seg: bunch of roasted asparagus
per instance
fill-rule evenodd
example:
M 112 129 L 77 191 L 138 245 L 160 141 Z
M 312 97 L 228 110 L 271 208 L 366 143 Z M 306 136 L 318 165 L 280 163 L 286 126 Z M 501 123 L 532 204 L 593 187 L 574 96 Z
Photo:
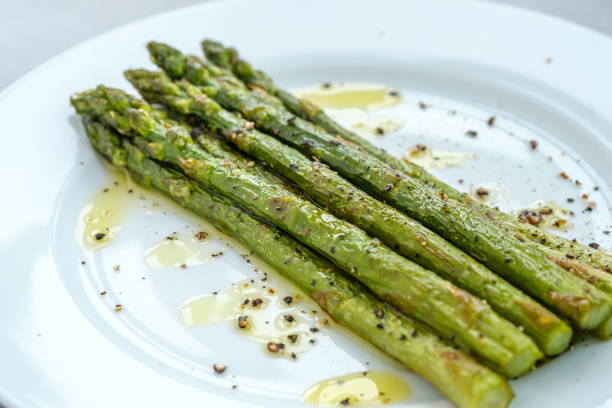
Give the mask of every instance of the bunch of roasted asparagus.
M 612 333 L 612 255 L 553 235 L 491 208 L 471 201 L 468 196 L 445 184 L 416 165 L 399 160 L 331 120 L 323 110 L 276 87 L 271 79 L 239 58 L 235 50 L 208 39 L 202 43 L 207 60 L 184 55 L 169 46 L 154 42 L 147 44 L 152 59 L 163 71 L 129 70 L 124 73 L 145 100 L 102 85 L 72 96 L 71 103 L 82 117 L 92 146 L 107 160 L 128 170 L 135 180 L 164 193 L 234 237 L 314 298 L 332 317 L 430 381 L 458 407 L 506 407 L 513 395 L 504 377 L 513 378 L 530 371 L 539 359 L 561 353 L 568 348 L 574 327 L 608 338 Z

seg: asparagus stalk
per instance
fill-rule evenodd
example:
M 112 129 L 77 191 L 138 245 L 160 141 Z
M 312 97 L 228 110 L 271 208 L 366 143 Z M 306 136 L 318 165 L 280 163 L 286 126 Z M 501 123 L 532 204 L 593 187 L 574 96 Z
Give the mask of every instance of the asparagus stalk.
M 305 99 L 299 98 L 287 91 L 277 87 L 272 79 L 261 70 L 256 70 L 246 61 L 240 58 L 236 49 L 229 47 L 225 47 L 219 42 L 207 39 L 202 42 L 202 48 L 207 58 L 220 67 L 232 73 L 246 83 L 262 89 L 279 99 L 293 114 L 320 126 L 332 134 L 336 135 L 358 146 L 365 151 L 385 162 L 390 166 L 403 172 L 410 176 L 427 182 L 431 185 L 439 188 L 455 199 L 460 199 L 462 194 L 444 183 L 413 163 L 407 163 L 395 157 L 356 134 L 343 127 L 327 115 L 323 109 Z
M 490 272 L 477 263 L 470 264 L 470 258 L 462 254 L 466 261 L 463 270 L 460 265 L 454 273 L 439 274 L 449 280 L 462 282 L 452 282 L 488 301 L 496 311 L 516 324 L 525 327 L 525 331 L 547 355 L 553 355 L 565 350 L 572 333 L 571 329 L 562 322 L 557 324 L 558 316 L 548 316 L 549 312 L 512 286 L 508 288 L 504 286 L 504 281 L 495 275 L 489 276 Z M 283 183 L 281 179 L 277 178 L 235 150 L 221 139 L 205 130 L 193 131 L 186 125 L 186 130 L 190 132 L 204 149 L 216 157 L 227 159 L 251 167 L 264 177 L 269 177 L 269 182 Z M 590 266 L 562 257 L 550 259 L 563 268 L 596 287 L 606 294 L 612 295 L 612 275 Z M 262 147 L 267 140 L 273 146 L 272 150 L 281 153 L 290 147 L 284 145 L 274 148 L 279 142 L 255 130 L 237 134 L 232 140 L 238 146 L 246 146 L 245 152 L 255 156 Z M 296 168 L 308 168 L 299 161 L 289 156 L 289 168 L 284 160 L 266 160 L 267 165 L 285 173 Z M 612 317 L 592 331 L 599 337 L 606 340 L 612 337 Z M 425 230 L 422 235 L 406 236 L 405 239 L 418 241 L 422 238 L 421 245 L 431 250 L 439 247 L 427 235 L 431 231 Z M 170 125 L 181 126 L 181 122 L 168 120 L 164 111 L 153 109 L 154 116 Z M 338 178 L 337 174 L 323 166 L 324 173 L 313 181 Z M 454 258 L 452 252 L 448 254 L 443 249 L 437 251 L 440 258 L 434 258 L 432 262 L 438 259 L 447 263 Z M 356 193 L 351 193 L 351 184 L 337 191 L 346 191 L 348 196 L 353 196 L 358 203 L 362 201 Z M 516 316 L 516 310 L 506 310 L 513 306 L 521 306 L 522 315 Z M 480 282 L 482 290 L 469 290 L 465 285 L 477 286 Z M 427 269 L 436 271 L 436 264 L 431 267 L 421 263 Z M 466 279 L 463 274 L 474 279 L 461 286 Z M 388 243 L 391 247 L 396 247 L 396 243 Z M 396 234 L 404 236 L 401 229 Z M 384 209 L 375 213 L 385 214 Z M 276 155 L 272 157 L 285 157 L 286 155 Z M 370 204 L 365 208 L 376 208 Z M 387 219 L 394 219 L 386 213 Z M 361 218 L 368 216 L 362 212 Z M 493 289 L 488 285 L 498 286 Z M 415 221 L 409 220 L 407 225 Z M 299 181 L 292 180 L 300 185 Z
M 394 168 L 408 175 L 444 192 L 447 196 L 456 200 L 471 203 L 474 208 L 482 214 L 488 214 L 489 218 L 497 224 L 513 230 L 521 234 L 526 238 L 552 249 L 562 248 L 570 253 L 577 259 L 599 269 L 610 272 L 612 267 L 612 254 L 571 241 L 521 221 L 512 216 L 477 203 L 473 203 L 467 195 L 444 183 L 417 165 L 408 161 L 403 161 L 372 144 L 358 135 L 346 129 L 329 117 L 322 109 L 306 100 L 298 98 L 291 93 L 277 87 L 271 78 L 261 71 L 255 69 L 246 61 L 241 59 L 234 48 L 225 47 L 220 43 L 212 40 L 203 40 L 202 45 L 206 57 L 221 67 L 231 71 L 238 77 L 248 84 L 258 87 L 277 97 L 294 114 L 320 126 L 332 134 L 337 135 Z
M 450 198 L 443 193 L 433 189 L 394 169 L 369 154 L 362 154 L 344 140 L 330 135 L 313 125 L 272 104 L 267 104 L 261 100 L 266 92 L 259 90 L 260 99 L 226 83 L 227 89 L 233 91 L 230 97 L 221 99 L 222 93 L 212 92 L 227 104 L 231 104 L 260 128 L 329 165 L 345 177 L 412 217 L 418 220 L 453 243 L 526 292 L 573 321 L 579 328 L 592 329 L 598 326 L 610 316 L 610 298 L 587 283 L 574 276 L 569 275 L 561 268 L 545 258 L 548 254 L 519 240 L 460 202 Z M 163 53 L 153 54 L 154 60 L 161 60 Z M 190 77 L 194 82 L 202 79 Z M 150 44 L 148 49 L 153 50 L 154 44 Z M 216 78 L 219 83 L 225 82 L 220 78 Z
M 180 69 L 181 74 L 200 81 L 208 77 L 204 74 L 208 72 L 218 78 L 224 78 L 223 83 L 212 82 L 213 88 L 207 87 L 207 91 L 216 90 L 225 82 L 226 77 L 233 85 L 246 89 L 242 83 L 232 81 L 232 77 L 227 71 L 209 64 L 205 67 L 195 57 L 183 57 L 179 51 L 162 44 L 153 43 L 149 45 L 153 55 L 157 55 L 156 61 L 162 68 L 177 73 Z M 565 269 L 588 271 L 592 269 L 578 262 L 571 253 L 562 250 L 563 244 L 547 249 L 548 258 L 554 261 Z M 221 142 L 218 138 L 214 138 L 201 145 L 206 148 L 215 150 L 219 152 L 220 150 L 231 151 L 231 147 Z M 608 278 L 598 278 L 602 274 L 596 271 L 591 274 L 583 273 L 575 273 L 575 275 L 588 282 L 593 283 L 593 273 L 596 277 L 595 282 L 606 282 Z M 176 126 L 182 122 L 170 120 L 166 111 L 158 108 L 153 110 L 156 117 Z M 600 337 L 605 337 L 602 333 L 607 333 L 612 330 L 612 318 L 609 325 L 601 325 L 596 331 Z M 485 206 L 481 205 L 486 218 L 492 219 L 492 212 L 496 211 L 505 218 L 510 216 Z M 524 232 L 530 232 L 532 237 L 538 229 L 528 224 L 523 224 L 533 228 Z M 499 223 L 495 218 L 496 224 L 505 229 L 510 230 L 508 224 Z M 251 160 L 241 155 L 239 159 L 246 164 Z M 184 117 L 183 120 L 197 121 L 195 117 Z M 260 174 L 270 176 L 270 173 L 262 169 Z M 280 179 L 271 178 L 271 182 L 281 182 Z M 550 348 L 537 344 L 548 354 L 546 350 Z M 477 295 L 490 301 L 492 300 L 484 297 L 478 293 L 473 292 Z M 604 286 L 601 290 L 605 293 L 609 293 Z M 172 58 L 172 63 L 168 63 L 170 54 Z M 523 322 L 514 322 L 520 326 Z M 527 333 L 534 337 L 527 328 Z M 208 140 L 212 136 L 207 133 Z M 206 69 L 204 73 L 199 71 Z M 227 153 L 223 157 L 228 158 Z M 393 248 L 396 244 L 390 244 Z M 191 131 L 191 127 L 186 130 Z M 492 303 L 495 308 L 495 302 Z
M 467 354 L 453 349 L 417 323 L 399 314 L 378 301 L 362 286 L 346 279 L 334 268 L 305 247 L 270 226 L 247 215 L 227 200 L 209 193 L 194 182 L 174 171 L 166 169 L 146 157 L 143 152 L 124 139 L 120 140 L 117 133 L 97 122 L 85 118 L 84 124 L 92 145 L 106 159 L 114 164 L 127 169 L 134 179 L 148 188 L 155 188 L 188 209 L 212 222 L 217 228 L 239 240 L 272 267 L 289 279 L 321 305 L 334 319 L 428 380 L 459 407 L 471 408 L 482 407 L 506 407 L 513 396 L 507 383 L 503 378 L 478 363 Z M 384 325 L 382 330 L 376 327 L 380 324 Z M 293 260 L 289 264 L 284 262 L 288 259 Z
M 246 83 L 260 88 L 280 99 L 285 106 L 296 115 L 320 126 L 329 132 L 337 135 L 359 146 L 365 151 L 394 167 L 416 178 L 428 177 L 422 169 L 409 167 L 401 160 L 389 154 L 385 151 L 343 127 L 328 116 L 323 109 L 305 99 L 299 98 L 289 92 L 277 87 L 272 79 L 262 71 L 254 69 L 247 61 L 240 59 L 237 51 L 233 48 L 224 46 L 219 42 L 207 39 L 202 42 L 202 48 L 207 58 L 220 67 L 233 72 L 239 78 Z M 430 182 L 437 183 L 442 183 L 432 177 Z
M 200 115 L 201 119 L 221 132 L 232 136 L 227 139 L 246 153 L 260 160 L 284 177 L 302 188 L 307 195 L 336 215 L 356 225 L 422 266 L 437 273 L 444 278 L 485 300 L 499 313 L 516 324 L 525 328 L 526 333 L 535 340 L 539 347 L 548 355 L 558 354 L 566 348 L 571 338 L 571 328 L 556 316 L 511 285 L 425 227 L 391 207 L 373 198 L 342 178 L 323 164 L 312 161 L 294 149 L 265 134 L 254 129 L 237 133 L 231 133 L 237 124 L 210 121 L 210 115 Z M 236 101 L 231 94 L 206 75 L 206 71 L 197 60 L 187 64 L 188 58 L 179 58 L 178 52 L 172 52 L 172 58 L 162 58 L 160 52 L 155 52 L 154 62 L 171 72 L 181 74 L 194 79 L 199 77 L 199 84 L 222 100 Z M 161 50 L 171 51 L 168 47 L 160 45 Z M 150 43 L 150 49 L 159 45 Z M 201 146 L 206 147 L 206 140 Z
M 95 90 L 82 93 L 73 97 L 72 102 L 78 112 L 92 115 L 124 134 L 137 134 L 133 142 L 153 158 L 166 161 L 179 168 L 206 187 L 230 198 L 259 217 L 290 233 L 295 238 L 323 254 L 340 268 L 356 277 L 376 294 L 410 315 L 427 322 L 441 334 L 478 355 L 488 364 L 508 376 L 519 375 L 529 369 L 541 354 L 533 342 L 509 322 L 501 318 L 485 303 L 390 250 L 375 239 L 369 237 L 361 230 L 337 218 L 279 185 L 268 184 L 255 174 L 234 165 L 229 161 L 214 158 L 196 145 L 181 128 L 167 128 L 151 117 L 147 110 L 126 108 L 127 103 L 121 100 L 122 92 L 100 86 Z M 156 94 L 147 85 L 151 75 L 163 75 L 178 95 L 185 93 L 162 74 L 136 70 L 126 74 L 132 83 L 146 95 L 159 101 L 177 98 L 171 94 Z M 234 133 L 249 130 L 251 124 L 223 110 L 213 101 L 202 109 L 235 124 Z M 190 106 L 203 107 L 186 100 L 182 114 L 191 114 Z
M 524 329 L 546 355 L 555 355 L 566 349 L 573 331 L 556 316 L 464 254 L 459 251 L 458 258 L 465 258 L 464 266 L 459 261 L 456 270 L 452 270 L 454 265 L 448 267 L 452 273 L 438 273 L 442 276 L 490 303 L 496 311 Z M 217 157 L 226 159 L 248 166 L 273 183 L 283 183 L 283 181 L 251 161 L 248 157 L 241 155 L 221 139 L 205 130 L 191 133 L 205 150 Z M 596 287 L 606 294 L 612 295 L 612 275 L 590 266 L 562 257 L 550 259 L 563 268 Z M 417 227 L 425 230 L 410 237 L 403 233 L 403 229 L 397 230 L 397 236 L 416 242 L 440 257 L 431 259 L 431 265 L 418 262 L 419 257 L 415 256 L 413 260 L 428 269 L 436 271 L 439 265 L 435 264 L 437 260 L 450 265 L 456 259 L 451 251 L 445 252 L 445 248 L 427 235 L 432 233 L 417 223 Z M 246 146 L 245 152 L 255 156 L 267 138 L 273 146 L 279 145 L 277 141 L 255 130 L 238 134 L 232 139 L 238 147 Z M 295 168 L 307 168 L 289 156 L 289 168 L 286 161 L 266 161 L 267 164 L 284 174 Z M 612 337 L 612 317 L 592 331 L 600 338 L 606 340 Z M 329 181 L 340 176 L 323 165 L 323 173 L 317 179 Z M 345 182 L 338 190 L 347 192 L 347 197 L 352 196 L 361 202 L 361 197 L 352 193 L 353 186 Z M 169 121 L 161 110 L 162 115 L 155 115 L 171 125 L 180 126 L 181 122 Z M 359 209 L 369 208 L 375 210 L 376 206 L 362 202 Z M 360 227 L 360 220 L 368 216 L 362 212 L 358 220 L 349 220 Z M 279 153 L 290 148 L 284 145 L 271 149 Z M 382 214 L 387 219 L 395 219 L 383 209 L 375 213 Z M 401 243 L 385 242 L 392 247 L 402 248 Z M 286 178 L 300 185 L 300 181 L 290 177 Z M 406 228 L 415 221 L 407 219 Z M 305 191 L 313 197 L 314 192 Z M 424 256 L 429 257 L 430 253 L 426 251 Z M 465 283 L 466 278 L 472 278 L 469 282 Z M 257 134 L 262 135 L 264 139 L 258 138 Z M 321 204 L 329 208 L 329 204 Z M 491 284 L 498 287 L 491 288 Z M 472 286 L 477 288 L 469 290 Z
M 398 239 L 383 241 L 424 267 L 433 271 L 490 303 L 496 311 L 520 327 L 524 327 L 526 332 L 547 355 L 555 355 L 565 350 L 572 334 L 571 329 L 557 317 L 496 275 L 446 242 L 439 242 L 440 237 L 426 229 L 420 224 L 363 193 L 325 166 L 311 161 L 297 151 L 254 129 L 231 137 L 230 142 L 252 156 L 262 158 L 268 167 L 274 168 L 287 179 L 298 185 L 306 186 L 305 192 L 312 198 L 323 194 L 320 204 L 329 209 L 335 204 L 330 198 L 342 191 L 358 205 L 344 218 L 340 212 L 335 214 L 349 221 L 377 237 L 376 230 L 368 230 L 363 220 L 372 217 L 374 222 L 389 223 L 388 227 Z M 606 293 L 612 296 L 612 275 L 601 270 L 566 257 L 563 251 L 557 250 L 548 258 L 558 265 Z M 235 161 L 258 170 L 263 177 L 270 177 L 270 182 L 282 183 L 281 179 L 277 178 L 238 152 L 218 137 L 205 131 L 199 131 L 196 139 L 201 146 L 215 156 Z M 606 340 L 612 337 L 612 317 L 592 331 L 599 337 Z M 185 66 L 186 71 L 199 67 L 197 63 Z M 418 245 L 411 254 L 409 247 L 411 243 Z M 403 220 L 402 228 L 396 228 L 399 220 Z M 307 171 L 312 166 L 316 167 L 316 172 Z M 323 189 L 331 183 L 331 189 Z M 178 57 L 175 62 L 180 65 Z M 173 122 L 175 126 L 181 122 Z
M 572 260 L 566 260 L 566 264 L 570 264 L 579 269 L 590 268 L 590 264 L 603 270 L 609 273 L 610 269 L 607 264 L 603 264 L 606 260 L 607 255 L 603 252 L 588 254 L 588 263 L 583 264 L 576 260 L 574 253 L 565 252 L 560 249 L 564 245 L 564 239 L 553 234 L 548 234 L 526 223 L 518 223 L 520 228 L 516 228 L 514 220 L 511 216 L 485 206 L 472 204 L 471 206 L 462 207 L 464 211 L 460 213 L 460 217 L 454 219 L 462 221 L 465 220 L 465 215 L 470 213 L 470 210 L 475 209 L 478 211 L 476 218 L 481 231 L 485 230 L 489 222 L 492 222 L 489 227 L 498 226 L 497 232 L 488 231 L 488 237 L 494 237 L 501 232 L 505 231 L 510 233 L 509 238 L 517 238 L 521 243 L 525 242 L 524 234 L 528 234 L 529 238 L 540 237 L 539 244 L 552 242 L 558 244 L 553 248 L 536 244 L 528 245 L 526 244 L 522 245 L 517 242 L 513 242 L 517 246 L 525 248 L 529 247 L 532 255 L 531 264 L 539 257 L 551 260 L 559 258 L 556 257 L 563 257 L 572 258 Z M 385 179 L 389 180 L 389 173 L 398 176 L 399 172 L 396 172 L 388 167 L 386 177 L 379 177 L 378 180 L 373 180 L 374 184 L 378 181 L 378 190 L 371 189 L 374 193 L 378 193 L 381 198 L 385 199 L 393 205 L 416 217 L 421 214 L 420 208 L 412 207 L 412 212 L 405 206 L 414 195 L 398 193 L 393 200 L 388 198 L 387 190 L 392 185 L 388 183 L 383 192 L 382 187 Z M 573 320 L 580 327 L 590 329 L 595 329 L 596 334 L 603 338 L 609 335 L 601 333 L 610 333 L 612 330 L 612 323 L 610 319 L 606 320 L 600 326 L 599 321 L 601 315 L 593 321 L 583 323 Z M 496 270 L 501 266 L 500 259 L 488 261 L 486 257 L 487 255 L 491 256 L 492 252 L 474 252 L 474 246 L 463 246 L 468 252 L 479 259 L 490 267 Z M 323 152 L 323 156 L 317 156 L 316 149 L 311 149 L 311 140 L 303 138 L 296 143 L 294 139 L 294 146 L 301 146 L 302 151 L 310 153 L 317 157 L 321 158 L 328 152 Z M 563 313 L 562 309 L 571 313 L 571 309 L 567 309 L 566 299 L 551 299 L 554 304 L 546 303 L 557 311 Z M 406 183 L 406 179 L 399 181 L 397 184 L 405 188 L 404 192 L 408 194 L 415 185 L 413 179 Z M 267 124 L 261 124 L 261 116 L 256 115 L 252 116 L 245 115 L 255 120 L 263 128 L 272 131 L 276 128 Z M 422 193 L 433 192 L 426 182 L 422 187 L 420 197 L 430 199 L 430 195 L 425 195 Z M 344 153 L 333 152 L 332 148 L 332 155 L 336 153 L 335 159 L 337 163 L 342 163 L 346 157 Z M 327 148 L 338 145 L 337 139 L 322 139 L 323 143 L 327 142 Z M 302 129 L 311 135 L 318 132 L 315 127 L 302 126 Z M 362 179 L 361 176 L 365 170 L 373 167 L 367 163 L 360 172 L 360 175 L 353 181 L 358 182 Z M 290 134 L 289 136 L 285 135 L 281 132 L 277 133 L 287 142 L 291 143 L 289 138 L 298 135 L 297 133 Z M 593 284 L 592 280 L 586 278 L 584 274 L 574 274 L 579 278 L 584 280 L 589 284 Z M 473 235 L 474 241 L 464 241 L 474 245 L 479 238 L 478 232 L 475 230 Z M 442 201 L 448 199 L 451 203 L 453 200 L 438 190 L 438 194 Z M 560 269 L 555 270 L 554 265 L 546 265 L 549 270 L 551 269 L 557 276 L 560 272 Z M 366 188 L 372 185 L 369 178 L 366 178 L 366 182 L 361 185 Z M 512 276 L 516 276 L 520 279 L 520 275 L 503 275 L 503 272 L 498 272 L 512 281 Z M 587 257 L 586 253 L 578 251 L 583 261 Z M 590 289 L 587 284 L 583 289 L 585 293 L 589 293 Z M 523 281 L 521 280 L 513 280 L 515 284 L 520 286 Z M 573 301 L 581 302 L 582 300 L 580 296 L 576 296 Z M 530 267 L 530 265 L 523 264 L 518 266 L 520 268 Z M 355 147 L 348 144 L 346 150 L 351 150 Z M 512 261 L 512 258 L 506 257 L 503 262 Z M 433 222 L 438 222 L 445 217 L 439 217 L 436 221 L 435 217 Z M 433 225 L 429 224 L 425 220 L 425 224 L 431 228 L 435 228 Z M 546 295 L 550 297 L 550 295 L 557 296 L 549 291 Z M 440 209 L 445 210 L 445 204 L 442 203 Z M 547 302 L 547 298 L 539 298 L 543 302 Z M 241 105 L 243 113 L 245 110 L 245 104 Z M 537 297 L 536 292 L 527 292 Z M 569 315 L 570 319 L 576 319 L 576 316 Z M 460 236 L 455 229 L 454 236 Z M 374 168 L 374 174 L 378 175 L 376 168 Z M 455 244 L 462 245 L 459 241 L 455 241 Z M 260 92 L 260 96 L 264 96 L 265 92 Z M 384 168 L 384 163 L 377 163 Z M 448 232 L 453 236 L 453 229 Z M 511 270 L 516 269 L 511 265 L 509 269 Z M 546 278 L 550 281 L 551 274 Z M 292 126 L 299 122 L 294 121 Z M 577 247 L 570 244 L 573 249 Z M 461 202 L 455 202 L 454 206 Z M 333 165 L 333 160 L 329 162 Z M 438 200 L 438 205 L 442 202 Z M 467 234 L 469 239 L 471 234 Z M 573 288 L 581 286 L 579 284 Z M 375 158 L 372 162 L 376 163 Z M 607 293 L 604 289 L 602 292 Z M 338 169 L 342 172 L 342 168 Z M 467 237 L 459 237 L 464 239 Z M 442 234 L 442 231 L 437 231 Z M 555 279 L 553 274 L 552 279 Z M 434 194 L 434 201 L 436 199 Z
M 245 96 L 236 96 L 224 90 L 235 86 L 238 91 L 246 91 L 244 85 L 236 83 L 236 79 L 227 70 L 217 67 L 213 64 L 204 64 L 194 57 L 184 57 L 179 51 L 165 45 L 151 42 L 148 46 L 154 61 L 171 75 L 188 77 L 192 82 L 201 85 L 205 85 L 205 91 L 227 107 L 239 110 Z M 564 245 L 570 245 L 570 252 L 578 246 L 574 242 L 567 244 L 568 241 L 553 234 L 543 233 L 538 229 L 526 223 L 519 222 L 513 217 L 484 205 L 472 202 L 471 198 L 455 190 L 450 197 L 459 199 L 468 203 L 491 222 L 521 239 L 526 234 L 537 242 L 535 250 L 548 258 L 554 258 L 566 256 L 574 258 L 574 253 L 562 251 Z M 609 272 L 611 268 L 603 262 L 607 260 L 600 254 L 606 254 L 599 250 L 598 253 L 589 253 L 589 264 Z M 265 97 L 265 92 L 259 92 L 258 96 L 263 97 L 264 101 L 282 109 L 282 104 L 275 98 Z M 436 185 L 430 178 L 424 178 L 429 187 Z M 585 258 L 585 254 L 578 250 L 578 258 Z M 422 178 L 420 174 L 415 173 L 413 168 L 410 173 Z M 216 77 L 217 81 L 211 80 L 210 76 Z M 244 66 L 248 69 L 248 63 Z M 443 186 L 437 186 L 444 190 Z M 571 261 L 577 263 L 577 259 Z
M 487 300 L 498 313 L 524 329 L 546 355 L 556 355 L 567 348 L 572 334 L 571 328 L 557 317 L 514 287 L 418 223 L 362 192 L 320 163 L 314 163 L 291 148 L 256 130 L 235 134 L 230 140 L 237 146 L 253 156 L 263 158 L 264 162 L 289 180 L 305 188 L 305 192 L 312 198 L 323 197 L 317 201 L 328 209 L 335 209 L 347 199 L 358 204 L 345 210 L 337 209 L 334 213 L 369 232 L 414 261 L 483 299 Z M 199 131 L 196 138 L 201 147 L 215 156 L 248 166 L 272 183 L 284 182 L 251 161 L 248 157 L 242 156 L 219 138 L 205 131 Z M 612 275 L 590 266 L 567 259 L 549 257 L 555 263 L 609 295 L 612 295 Z M 606 340 L 612 337 L 612 317 L 593 330 L 598 337 Z M 384 226 L 383 232 L 373 227 L 377 222 Z M 331 183 L 337 189 L 323 189 Z M 317 170 L 309 172 L 310 168 Z
M 569 272 L 588 282 L 603 292 L 609 295 L 612 295 L 612 275 L 587 265 L 579 263 L 563 258 L 551 258 L 551 260 Z M 597 336 L 603 339 L 609 339 L 612 335 L 612 318 L 609 318 L 593 331 Z

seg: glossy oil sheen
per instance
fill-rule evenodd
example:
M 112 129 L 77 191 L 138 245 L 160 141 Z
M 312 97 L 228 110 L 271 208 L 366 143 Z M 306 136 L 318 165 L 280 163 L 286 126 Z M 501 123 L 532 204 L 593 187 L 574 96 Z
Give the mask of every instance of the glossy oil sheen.
M 410 395 L 410 388 L 403 378 L 390 372 L 380 371 L 366 371 L 327 379 L 315 384 L 306 389 L 302 396 L 302 401 L 308 404 L 325 407 L 334 406 L 365 406 L 380 405 L 405 401 Z
M 155 269 L 174 268 L 182 267 L 183 268 L 196 266 L 212 260 L 214 254 L 204 241 L 192 236 L 186 236 L 183 234 L 173 234 L 166 237 L 147 250 L 145 254 L 145 260 L 148 265 Z
M 480 183 L 471 187 L 468 193 L 476 202 L 482 203 L 492 207 L 498 206 L 507 207 L 512 198 L 512 194 L 509 188 L 501 182 L 493 181 Z M 487 194 L 482 194 L 483 190 Z
M 196 327 L 227 320 L 237 332 L 260 344 L 269 355 L 286 357 L 296 359 L 297 355 L 310 350 L 317 344 L 320 332 L 330 323 L 327 317 L 320 318 L 320 310 L 309 310 L 300 293 L 284 291 L 282 294 L 272 279 L 267 276 L 265 281 L 259 280 L 255 282 L 250 280 L 234 283 L 228 288 L 187 300 L 179 309 L 180 320 L 187 326 Z
M 562 205 L 554 201 L 543 199 L 538 199 L 522 208 L 517 209 L 513 212 L 517 217 L 524 211 L 531 211 L 536 213 L 541 216 L 541 221 L 539 225 L 541 228 L 565 231 L 576 226 L 571 221 L 572 213 Z
M 379 109 L 396 105 L 402 102 L 401 95 L 387 86 L 378 84 L 357 82 L 345 83 L 331 83 L 318 84 L 305 87 L 293 91 L 296 95 L 312 102 L 323 108 L 343 109 L 356 108 L 356 109 L 369 110 Z
M 354 108 L 338 109 L 328 108 L 324 110 L 331 118 L 339 123 L 346 128 L 365 138 L 381 137 L 398 131 L 402 129 L 405 121 L 398 117 L 382 116 L 374 116 L 373 113 L 368 112 L 363 109 Z
M 456 167 L 461 165 L 468 161 L 476 158 L 476 154 L 470 153 L 443 150 L 430 148 L 423 145 L 418 145 L 418 146 L 411 148 L 405 152 L 403 158 L 408 161 L 416 164 L 428 170 L 441 170 L 450 167 Z
M 122 171 L 110 170 L 111 174 L 108 181 L 104 186 L 94 193 L 80 211 L 76 222 L 75 237 L 80 244 L 89 249 L 100 249 L 110 244 L 122 228 L 124 223 L 134 208 L 134 201 L 128 190 L 133 189 L 133 185 Z

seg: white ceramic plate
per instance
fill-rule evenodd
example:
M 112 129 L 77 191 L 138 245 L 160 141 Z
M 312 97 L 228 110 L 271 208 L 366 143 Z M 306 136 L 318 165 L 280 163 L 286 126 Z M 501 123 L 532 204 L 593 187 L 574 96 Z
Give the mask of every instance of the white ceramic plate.
M 235 335 L 227 324 L 189 330 L 177 320 L 177 307 L 188 297 L 223 287 L 254 272 L 231 250 L 223 259 L 187 270 L 150 270 L 143 261 L 144 250 L 164 235 L 194 223 L 172 213 L 137 211 L 111 247 L 94 253 L 82 249 L 74 240 L 75 217 L 90 195 L 109 179 L 87 143 L 83 131 L 68 102 L 69 94 L 101 83 L 131 89 L 120 73 L 127 67 L 150 66 L 144 44 L 151 39 L 165 41 L 187 51 L 199 53 L 199 40 L 208 36 L 239 47 L 241 52 L 287 87 L 328 80 L 355 80 L 385 83 L 404 92 L 406 103 L 384 114 L 403 116 L 407 123 L 404 130 L 376 141 L 397 154 L 418 142 L 441 148 L 476 152 L 480 158 L 463 167 L 438 173 L 451 184 L 465 178 L 462 188 L 490 181 L 503 182 L 512 193 L 508 208 L 542 197 L 564 202 L 567 197 L 578 198 L 569 207 L 576 212 L 576 228 L 567 233 L 586 242 L 596 241 L 609 249 L 611 239 L 601 231 L 610 228 L 612 153 L 612 81 L 612 38 L 546 16 L 483 2 L 449 1 L 236 1 L 206 4 L 153 17 L 104 34 L 58 56 L 18 81 L 0 96 L 0 120 L 3 138 L 0 255 L 2 259 L 0 309 L 0 403 L 10 406 L 175 406 L 294 407 L 304 387 L 330 376 L 379 367 L 401 373 L 412 387 L 413 397 L 401 406 L 444 407 L 450 404 L 430 386 L 353 337 L 331 329 L 316 348 L 295 362 L 267 357 L 256 344 Z M 513 407 L 612 407 L 609 368 L 612 363 L 612 345 L 591 340 L 512 384 L 517 396 Z M 579 198 L 585 192 L 599 204 L 590 214 Z M 230 365 L 227 373 L 220 377 L 211 371 L 213 361 Z M 557 177 L 561 170 L 583 183 L 577 186 Z M 496 127 L 488 128 L 485 123 L 490 115 L 497 115 Z M 478 139 L 465 138 L 465 130 L 478 130 Z M 526 140 L 538 140 L 538 151 L 529 150 Z M 426 112 L 415 107 L 420 100 L 432 105 Z M 116 302 L 125 306 L 121 314 L 113 311 Z M 122 264 L 119 274 L 111 266 L 118 263 Z

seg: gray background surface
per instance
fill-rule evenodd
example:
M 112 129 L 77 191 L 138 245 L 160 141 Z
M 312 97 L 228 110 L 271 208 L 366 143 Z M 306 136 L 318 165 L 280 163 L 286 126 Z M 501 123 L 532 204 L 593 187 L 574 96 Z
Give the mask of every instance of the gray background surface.
M 29 71 L 60 52 L 82 41 L 110 29 L 155 13 L 202 2 L 202 0 L 86 0 L 0 0 L 0 91 Z M 508 4 L 540 11 L 582 24 L 612 36 L 612 0 L 478 0 Z

